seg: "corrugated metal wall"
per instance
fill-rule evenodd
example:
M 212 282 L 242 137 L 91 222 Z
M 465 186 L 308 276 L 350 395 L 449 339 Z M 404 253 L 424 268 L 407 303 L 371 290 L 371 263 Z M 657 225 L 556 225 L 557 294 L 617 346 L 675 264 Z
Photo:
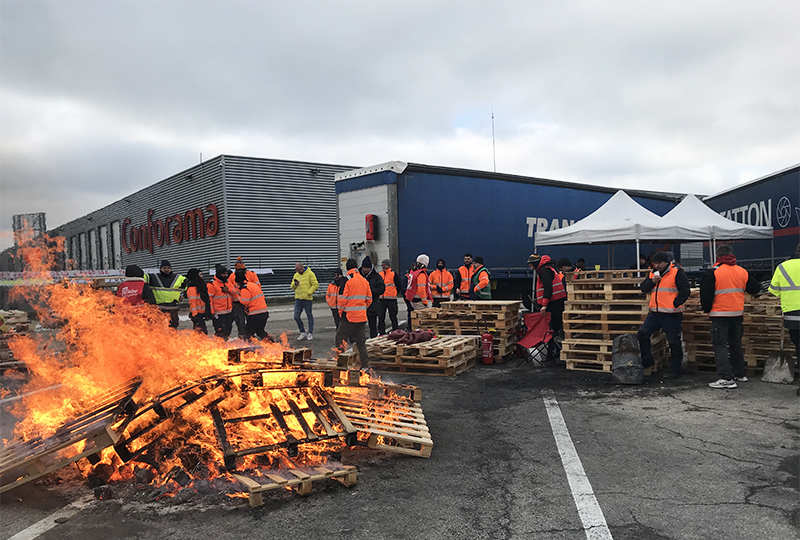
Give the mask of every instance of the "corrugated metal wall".
M 326 283 L 332 279 L 333 270 L 339 267 L 337 228 L 337 204 L 334 186 L 334 173 L 355 169 L 356 167 L 293 161 L 268 160 L 225 155 L 226 186 L 230 248 L 227 264 L 232 265 L 237 256 L 241 256 L 249 268 L 271 268 L 276 274 L 260 276 L 266 296 L 286 296 L 294 294 L 289 287 L 296 262 L 307 264 L 316 273 L 323 295 Z
M 202 209 L 207 219 L 212 214 L 204 209 L 212 203 L 217 205 L 219 212 L 219 232 L 214 236 L 208 236 L 178 243 L 172 241 L 159 247 L 154 245 L 152 253 L 146 248 L 128 253 L 121 249 L 120 255 L 121 269 L 130 264 L 136 264 L 143 268 L 157 267 L 162 259 L 170 259 L 174 271 L 182 273 L 195 266 L 207 270 L 212 262 L 225 260 L 226 249 L 227 219 L 224 197 L 224 160 L 221 156 L 181 172 L 83 217 L 56 228 L 51 232 L 65 237 L 71 247 L 68 256 L 76 261 L 75 268 L 92 269 L 89 252 L 91 245 L 85 251 L 79 242 L 73 243 L 71 239 L 96 229 L 99 243 L 106 242 L 111 260 L 100 260 L 98 266 L 112 268 L 116 266 L 113 254 L 112 224 L 118 221 L 121 227 L 126 218 L 130 218 L 132 227 L 147 224 L 147 211 L 153 209 L 152 221 L 160 220 L 198 208 Z M 106 235 L 100 235 L 100 228 L 104 226 Z

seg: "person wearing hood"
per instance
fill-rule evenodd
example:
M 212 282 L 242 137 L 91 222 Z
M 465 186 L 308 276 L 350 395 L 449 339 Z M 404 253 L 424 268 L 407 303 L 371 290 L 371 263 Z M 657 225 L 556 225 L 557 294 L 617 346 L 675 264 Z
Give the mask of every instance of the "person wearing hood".
M 538 309 L 541 314 L 550 313 L 550 325 L 554 338 L 550 340 L 548 347 L 547 358 L 553 361 L 558 361 L 560 354 L 560 348 L 556 338 L 563 337 L 563 313 L 565 308 L 566 292 L 563 276 L 556 270 L 550 257 L 546 255 L 531 254 L 527 260 L 528 266 L 536 272 L 535 292 L 533 309 Z
M 771 294 L 780 298 L 783 317 L 783 325 L 789 332 L 789 336 L 795 347 L 795 360 L 800 362 L 800 243 L 799 243 L 793 255 L 787 260 L 777 266 L 770 283 L 769 290 Z M 800 388 L 797 393 L 800 395 Z
M 187 282 L 188 284 L 186 294 L 189 302 L 190 316 L 195 331 L 207 335 L 208 331 L 206 321 L 212 318 L 211 311 L 211 305 L 207 285 L 203 277 L 202 271 L 197 268 L 192 268 L 187 273 Z
M 403 290 L 401 277 L 392 270 L 390 259 L 384 259 L 381 263 L 382 270 L 379 274 L 383 280 L 385 287 L 384 293 L 380 297 L 378 304 L 378 333 L 382 335 L 386 334 L 386 313 L 388 312 L 391 323 L 392 331 L 399 329 L 398 316 L 398 305 L 397 300 L 399 291 Z
M 229 282 L 230 272 L 224 265 L 219 264 L 215 266 L 215 275 L 213 280 L 208 284 L 207 288 L 209 296 L 211 309 L 210 309 L 213 319 L 212 323 L 215 330 L 215 336 L 219 337 L 226 340 L 230 337 L 233 324 L 233 303 L 238 300 L 238 295 L 235 288 L 228 285 Z
M 179 322 L 179 303 L 182 293 L 186 286 L 186 277 L 173 273 L 171 268 L 171 264 L 169 260 L 161 260 L 159 273 L 153 274 L 148 274 L 146 279 L 152 288 L 159 308 L 170 316 L 170 326 L 173 328 L 178 328 Z
M 237 300 L 243 307 L 246 313 L 246 323 L 245 332 L 239 336 L 248 341 L 252 340 L 253 336 L 258 336 L 259 339 L 268 339 L 269 336 L 265 329 L 265 326 L 269 317 L 268 307 L 266 303 L 265 297 L 259 282 L 248 282 L 245 272 L 235 273 L 235 281 L 234 279 Z
M 236 287 L 236 279 L 241 275 L 250 284 L 257 285 L 260 289 L 260 281 L 258 277 L 254 272 L 247 269 L 242 257 L 237 257 L 234 267 L 234 272 L 229 275 L 229 287 Z M 236 301 L 233 307 L 234 321 L 236 325 L 238 334 L 242 336 L 247 335 L 247 315 L 246 310 L 240 301 Z
M 378 328 L 379 304 L 378 299 L 385 293 L 385 284 L 383 279 L 378 272 L 375 271 L 370 257 L 366 256 L 362 261 L 360 271 L 361 275 L 366 279 L 370 286 L 372 298 L 373 300 L 367 308 L 367 317 L 370 333 L 370 338 L 375 338 L 378 334 Z
M 430 275 L 430 284 L 434 307 L 440 307 L 442 302 L 450 301 L 450 294 L 453 289 L 454 283 L 452 273 L 447 270 L 444 258 L 438 258 L 436 265 L 436 269 Z
M 418 310 L 431 307 L 433 299 L 429 284 L 427 269 L 429 262 L 429 257 L 424 254 L 420 254 L 411 268 L 409 275 L 408 286 L 405 292 L 405 298 L 410 302 L 411 310 Z M 409 319 L 409 328 L 411 323 Z
M 700 285 L 700 294 L 701 308 L 711 317 L 711 338 L 714 354 L 718 380 L 709 384 L 710 388 L 729 389 L 737 388 L 737 381 L 746 382 L 746 366 L 742 344 L 745 294 L 758 295 L 760 290 L 760 283 L 749 275 L 748 271 L 736 264 L 736 258 L 730 245 L 724 244 L 716 248 L 717 260 L 713 267 L 709 268 L 702 277 Z
M 340 318 L 338 308 L 338 300 L 339 290 L 342 283 L 343 276 L 343 272 L 341 268 L 334 271 L 333 280 L 328 286 L 326 293 L 326 301 L 332 313 L 336 329 L 338 329 L 340 322 Z
M 129 306 L 139 306 L 145 303 L 155 305 L 156 301 L 154 293 L 148 283 L 146 283 L 143 270 L 139 267 L 135 265 L 128 265 L 125 270 L 126 279 L 118 286 L 116 296 L 122 298 L 123 303 Z
M 691 294 L 690 285 L 685 272 L 671 263 L 670 256 L 665 252 L 656 252 L 653 258 L 653 269 L 640 285 L 641 292 L 645 294 L 650 293 L 649 312 L 637 335 L 641 351 L 642 365 L 645 369 L 654 365 L 651 346 L 651 336 L 660 329 L 663 329 L 670 347 L 670 368 L 663 378 L 672 379 L 680 377 L 683 355 L 681 340 L 682 328 L 682 306 Z
M 484 259 L 478 255 L 473 262 L 474 271 L 470 288 L 470 299 L 487 300 L 492 300 L 491 291 L 490 274 L 484 265 Z
M 291 287 L 295 292 L 294 319 L 298 327 L 299 331 L 298 341 L 305 340 L 313 341 L 313 333 L 314 321 L 312 309 L 313 309 L 313 294 L 319 288 L 319 284 L 315 274 L 310 268 L 299 262 L 295 264 L 295 273 L 292 280 Z M 305 328 L 300 315 L 305 311 L 308 322 L 308 333 L 305 332 Z

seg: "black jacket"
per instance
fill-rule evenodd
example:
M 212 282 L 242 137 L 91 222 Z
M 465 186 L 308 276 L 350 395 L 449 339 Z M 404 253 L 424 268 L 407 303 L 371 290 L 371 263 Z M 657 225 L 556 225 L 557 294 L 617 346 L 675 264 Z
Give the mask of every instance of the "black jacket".
M 675 281 L 678 293 L 673 303 L 676 308 L 682 305 L 689 297 L 691 293 L 689 281 L 683 269 L 675 267 L 676 271 Z M 640 285 L 641 291 L 646 294 L 652 291 L 655 287 L 655 283 L 648 276 Z
M 708 313 L 712 310 L 716 289 L 716 281 L 715 272 L 718 266 L 707 269 L 701 279 L 700 286 L 700 301 L 703 312 Z M 760 292 L 760 284 L 756 278 L 748 273 L 748 279 L 745 288 L 745 292 L 756 297 Z
M 378 307 L 378 299 L 385 291 L 385 284 L 382 277 L 372 268 L 369 274 L 365 276 L 361 274 L 369 283 L 372 296 L 372 303 L 368 306 L 367 310 L 371 312 L 377 311 Z M 343 286 L 339 290 L 343 290 Z

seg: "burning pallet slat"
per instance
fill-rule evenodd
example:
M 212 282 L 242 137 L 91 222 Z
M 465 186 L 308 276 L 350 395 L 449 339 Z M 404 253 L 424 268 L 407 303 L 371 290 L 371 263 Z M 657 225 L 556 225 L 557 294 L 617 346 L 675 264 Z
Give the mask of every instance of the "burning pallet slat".
M 115 444 L 119 437 L 119 431 L 114 426 L 122 416 L 133 416 L 136 411 L 136 404 L 133 400 L 133 395 L 141 384 L 141 380 L 137 379 L 108 392 L 99 398 L 101 405 L 90 412 L 67 422 L 50 437 L 33 439 L 26 442 L 7 446 L 0 451 L 0 477 L 18 471 L 19 476 L 12 481 L 0 486 L 0 492 L 4 492 L 68 465 L 86 457 L 97 463 L 96 455 L 104 449 Z M 82 449 L 77 448 L 80 443 L 84 443 Z

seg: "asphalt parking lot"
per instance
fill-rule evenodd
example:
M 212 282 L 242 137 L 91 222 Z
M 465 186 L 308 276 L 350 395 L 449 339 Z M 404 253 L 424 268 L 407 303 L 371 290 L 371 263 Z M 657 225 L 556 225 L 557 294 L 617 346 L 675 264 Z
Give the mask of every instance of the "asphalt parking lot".
M 0 538 L 37 538 L 283 538 L 424 539 L 428 538 L 655 539 L 800 539 L 800 458 L 797 387 L 750 381 L 733 390 L 709 390 L 713 374 L 692 374 L 673 382 L 654 376 L 641 387 L 614 386 L 609 375 L 509 363 L 476 367 L 454 378 L 391 375 L 394 382 L 421 386 L 423 393 L 422 406 L 435 444 L 430 459 L 386 454 L 363 449 L 344 452 L 342 461 L 358 467 L 358 485 L 349 489 L 333 482 L 316 484 L 310 496 L 300 497 L 290 492 L 268 492 L 264 506 L 252 510 L 244 499 L 216 496 L 152 501 L 128 497 L 95 500 L 86 484 L 71 470 L 2 494 L 0 510 Z M 323 354 L 333 345 L 333 325 L 326 305 L 315 305 L 317 320 L 312 347 Z M 288 330 L 291 343 L 297 335 L 289 306 L 274 306 L 267 329 L 271 334 Z M 59 523 L 40 534 L 35 527 L 41 520 Z M 2 424 L 4 438 L 12 422 L 5 413 Z

